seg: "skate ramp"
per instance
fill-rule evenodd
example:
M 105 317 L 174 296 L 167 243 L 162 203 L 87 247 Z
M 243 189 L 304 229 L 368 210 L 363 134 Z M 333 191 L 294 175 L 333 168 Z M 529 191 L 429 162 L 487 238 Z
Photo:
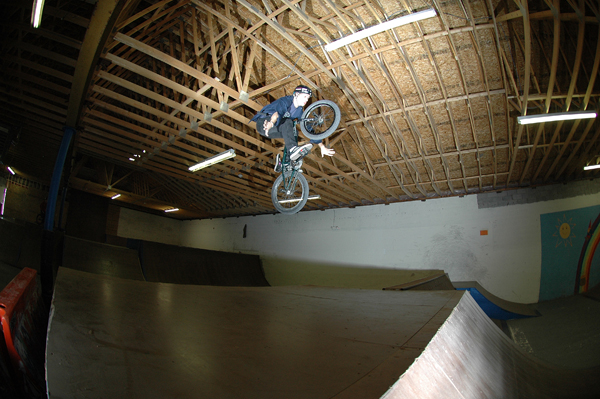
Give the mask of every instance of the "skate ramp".
M 469 291 L 478 304 L 486 313 L 489 317 L 501 320 L 505 320 L 532 317 L 541 315 L 535 310 L 535 306 L 528 304 L 524 304 L 505 300 L 496 296 L 488 291 L 476 281 L 464 281 L 462 282 L 452 282 L 456 289 Z
M 5 220 L 7 219 L 0 219 L 0 263 L 15 267 L 20 270 L 25 267 L 28 267 L 39 271 L 40 267 L 42 230 L 41 226 L 29 223 Z
M 264 399 L 379 398 L 411 364 L 446 319 L 463 294 L 457 291 L 423 292 L 407 292 L 309 287 L 224 287 L 154 283 L 122 279 L 63 268 L 58 271 L 47 345 L 47 376 L 50 398 L 259 398 Z
M 387 399 L 412 398 L 426 399 L 433 398 L 563 398 L 600 398 L 600 368 L 578 370 L 558 368 L 527 354 L 509 339 L 486 315 L 469 294 L 465 294 L 446 321 L 430 342 L 424 352 L 390 389 L 382 398 Z
M 384 288 L 386 290 L 398 290 L 402 291 L 407 290 L 421 290 L 425 291 L 430 290 L 454 290 L 455 288 L 449 278 L 448 274 L 440 270 L 439 272 L 430 276 L 424 278 L 418 279 L 402 284 Z
M 72 269 L 114 277 L 145 281 L 185 284 L 232 286 L 268 286 L 258 256 L 197 249 L 143 241 L 136 242 L 133 248 L 118 246 L 65 236 L 62 266 Z
M 122 279 L 61 268 L 57 278 L 47 344 L 47 379 L 50 398 L 82 397 L 91 398 L 290 398 L 337 398 L 595 398 L 600 397 L 600 369 L 566 370 L 553 367 L 527 354 L 511 341 L 486 315 L 466 291 L 393 291 L 306 287 L 223 287 L 154 283 Z
M 62 266 L 77 270 L 110 276 L 138 280 L 145 280 L 141 267 L 137 250 L 130 249 L 67 236 L 64 236 L 64 245 Z
M 206 250 L 145 241 L 139 246 L 140 259 L 147 281 L 168 283 L 225 286 L 268 286 L 269 284 L 265 278 L 259 255 L 253 255 Z

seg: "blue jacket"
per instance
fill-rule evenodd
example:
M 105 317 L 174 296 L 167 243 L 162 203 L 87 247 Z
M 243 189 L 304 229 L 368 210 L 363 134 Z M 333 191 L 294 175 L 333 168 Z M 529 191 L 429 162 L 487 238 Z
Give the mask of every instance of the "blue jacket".
M 276 112 L 280 115 L 276 122 L 275 126 L 279 126 L 282 122 L 285 117 L 285 114 L 290 112 L 293 102 L 293 95 L 282 97 L 265 106 L 256 114 L 255 114 L 251 120 L 256 122 L 260 118 L 267 118 L 272 115 Z M 303 107 L 297 108 L 295 113 L 296 115 L 292 115 L 291 118 L 296 120 L 301 118 L 303 110 Z M 322 142 L 322 140 L 312 140 L 311 138 L 310 143 L 318 144 Z

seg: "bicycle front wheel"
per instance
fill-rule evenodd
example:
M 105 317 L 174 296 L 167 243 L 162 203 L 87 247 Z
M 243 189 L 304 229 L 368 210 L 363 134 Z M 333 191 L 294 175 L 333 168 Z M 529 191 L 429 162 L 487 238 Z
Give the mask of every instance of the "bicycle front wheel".
M 306 203 L 308 198 L 309 188 L 306 178 L 300 173 L 296 173 L 293 177 L 284 178 L 283 174 L 279 175 L 275 182 L 274 182 L 271 194 L 273 204 L 277 210 L 281 213 L 290 215 L 298 212 L 303 208 Z
M 334 102 L 327 100 L 320 100 L 311 104 L 304 110 L 300 124 L 301 131 L 307 138 L 315 140 L 322 140 L 332 134 L 337 128 L 341 119 L 341 113 L 339 107 Z

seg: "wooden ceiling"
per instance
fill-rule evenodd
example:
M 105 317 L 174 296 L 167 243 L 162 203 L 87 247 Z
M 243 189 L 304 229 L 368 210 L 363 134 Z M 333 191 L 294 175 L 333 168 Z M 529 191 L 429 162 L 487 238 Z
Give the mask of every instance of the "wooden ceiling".
M 309 201 L 303 211 L 445 197 L 568 181 L 597 176 L 596 172 L 583 172 L 582 167 L 598 158 L 600 126 L 595 120 L 522 126 L 516 123 L 516 116 L 599 108 L 600 85 L 597 79 L 600 56 L 600 3 L 596 0 L 448 0 L 217 0 L 213 1 L 99 0 L 47 0 L 40 29 L 31 28 L 31 1 L 2 1 L 0 127 L 19 133 L 1 159 L 24 176 L 49 182 L 65 125 L 76 129 L 64 176 L 70 187 L 109 197 L 119 192 L 121 204 L 158 212 L 174 207 L 181 209 L 167 216 L 184 219 L 275 213 L 269 190 L 276 176 L 272 168 L 275 154 L 282 149 L 282 142 L 263 139 L 248 120 L 264 105 L 291 92 L 298 83 L 313 87 L 317 99 L 333 99 L 342 109 L 342 123 L 326 143 L 337 151 L 335 157 L 321 157 L 318 149 L 305 159 L 304 169 L 312 194 L 320 194 L 321 200 Z M 382 21 L 429 8 L 437 10 L 437 17 L 390 30 L 333 51 L 324 51 L 324 44 Z M 187 167 L 232 147 L 237 157 L 192 174 Z

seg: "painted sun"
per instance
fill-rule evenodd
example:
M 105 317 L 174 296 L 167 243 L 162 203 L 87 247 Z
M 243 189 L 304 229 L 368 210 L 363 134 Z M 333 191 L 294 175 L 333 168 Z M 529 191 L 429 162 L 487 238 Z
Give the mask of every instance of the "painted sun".
M 572 218 L 567 219 L 565 214 L 562 218 L 557 219 L 558 225 L 555 226 L 556 230 L 553 235 L 553 237 L 556 237 L 556 248 L 564 244 L 565 248 L 568 245 L 573 246 L 572 239 L 576 237 L 572 232 L 573 228 L 576 224 L 572 222 Z

